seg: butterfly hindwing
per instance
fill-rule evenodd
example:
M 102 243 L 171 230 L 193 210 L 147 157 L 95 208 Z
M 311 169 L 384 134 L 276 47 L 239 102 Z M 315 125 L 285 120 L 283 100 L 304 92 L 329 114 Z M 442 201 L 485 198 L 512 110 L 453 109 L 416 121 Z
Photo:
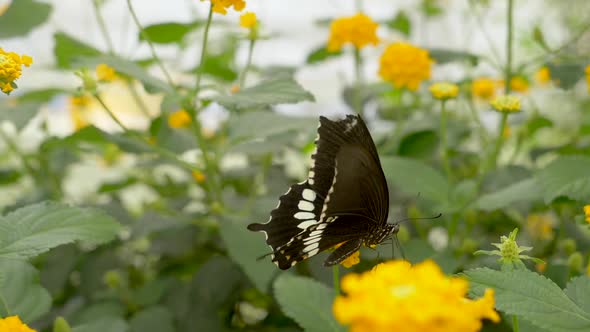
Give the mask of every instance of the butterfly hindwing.
M 349 115 L 344 120 L 333 121 L 321 116 L 316 142 L 316 150 L 312 155 L 312 162 L 307 181 L 292 186 L 287 193 L 280 197 L 279 204 L 271 213 L 269 221 L 264 224 L 253 223 L 248 226 L 248 230 L 265 232 L 266 241 L 273 251 L 273 261 L 282 269 L 287 269 L 300 261 L 313 256 L 340 243 L 346 242 L 331 255 L 325 264 L 330 265 L 336 264 L 357 250 L 371 232 L 386 224 L 389 201 L 386 181 L 382 171 L 376 149 L 369 132 L 361 117 Z

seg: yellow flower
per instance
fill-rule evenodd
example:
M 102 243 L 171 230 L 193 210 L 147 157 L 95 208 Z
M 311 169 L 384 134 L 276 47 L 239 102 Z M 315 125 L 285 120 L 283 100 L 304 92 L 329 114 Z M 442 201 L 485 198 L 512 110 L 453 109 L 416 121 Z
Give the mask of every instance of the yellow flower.
M 529 88 L 529 84 L 524 78 L 520 76 L 517 76 L 510 79 L 510 89 L 516 92 L 525 93 L 527 92 Z
M 397 88 L 406 88 L 413 91 L 417 90 L 422 81 L 430 78 L 431 72 L 431 66 L 434 61 L 430 58 L 429 53 L 425 50 L 412 45 L 408 43 L 397 42 L 389 45 L 381 56 L 380 61 L 379 73 L 380 77 L 386 81 L 390 82 Z
M 349 274 L 343 277 L 341 284 L 345 296 L 338 296 L 333 303 L 333 314 L 340 323 L 350 326 L 350 331 L 395 331 L 399 332 L 430 331 L 436 332 L 449 331 L 479 331 L 482 326 L 481 319 L 488 319 L 497 322 L 501 319 L 494 309 L 493 289 L 487 289 L 483 297 L 474 301 L 465 297 L 468 290 L 468 281 L 458 277 L 447 277 L 433 261 L 426 261 L 412 267 L 408 261 L 391 261 L 376 266 L 373 270 L 360 274 Z
M 257 20 L 256 14 L 252 12 L 246 12 L 240 16 L 240 26 L 249 29 L 250 29 L 256 26 Z
M 494 97 L 496 92 L 496 81 L 487 77 L 483 77 L 473 81 L 471 89 L 473 96 L 483 99 L 488 100 Z
M 194 171 L 191 172 L 191 174 L 193 178 L 197 183 L 201 184 L 205 182 L 206 177 L 202 172 L 194 170 Z
M 32 329 L 22 322 L 18 316 L 11 316 L 4 318 L 0 318 L 0 332 L 34 332 L 36 331 Z
M 89 122 L 87 118 L 87 112 L 86 108 L 90 104 L 92 100 L 89 96 L 85 95 L 81 95 L 77 96 L 69 96 L 69 110 L 70 118 L 75 132 L 89 125 Z
M 538 84 L 543 85 L 544 85 L 550 82 L 551 78 L 550 73 L 550 71 L 548 67 L 544 66 L 539 69 L 535 74 L 535 80 Z
M 226 15 L 227 13 L 227 8 L 234 6 L 232 7 L 236 11 L 240 11 L 244 9 L 246 5 L 245 1 L 243 0 L 211 0 L 212 7 L 212 11 L 219 14 Z
M 492 106 L 496 111 L 506 113 L 513 113 L 521 111 L 521 107 L 520 98 L 515 96 L 507 95 L 503 95 L 498 97 L 491 101 Z
M 188 126 L 192 121 L 192 120 L 189 113 L 185 110 L 183 109 L 177 110 L 179 111 L 174 112 L 168 116 L 168 123 L 171 128 L 183 128 Z
M 540 262 L 535 264 L 535 269 L 538 273 L 542 273 L 541 274 L 545 272 L 547 265 L 548 264 L 544 262 Z
M 590 205 L 585 205 L 583 209 L 585 214 L 585 219 L 589 224 L 590 222 Z
M 360 263 L 360 251 L 357 251 L 345 259 L 340 263 L 343 267 L 348 268 L 350 268 L 355 265 L 359 263 Z
M 431 85 L 429 89 L 435 99 L 444 100 L 455 98 L 458 95 L 459 89 L 457 85 L 452 83 L 444 82 L 439 82 Z
M 96 66 L 96 73 L 98 80 L 103 81 L 113 81 L 116 77 L 116 73 L 114 69 L 109 66 L 105 64 L 100 64 Z
M 533 238 L 541 240 L 548 240 L 553 238 L 553 221 L 550 214 L 545 213 L 543 214 L 539 214 L 534 213 L 527 216 L 526 221 L 527 231 Z
M 21 76 L 22 72 L 22 65 L 29 67 L 32 63 L 32 57 L 25 55 L 19 55 L 13 52 L 6 52 L 0 47 L 0 90 L 6 94 L 8 94 L 16 88 L 16 84 L 13 82 Z
M 359 13 L 353 16 L 336 19 L 331 23 L 329 39 L 327 45 L 327 51 L 334 52 L 340 51 L 344 44 L 350 43 L 354 45 L 358 50 L 364 47 L 368 44 L 376 45 L 379 40 L 376 33 L 378 24 L 365 14 Z

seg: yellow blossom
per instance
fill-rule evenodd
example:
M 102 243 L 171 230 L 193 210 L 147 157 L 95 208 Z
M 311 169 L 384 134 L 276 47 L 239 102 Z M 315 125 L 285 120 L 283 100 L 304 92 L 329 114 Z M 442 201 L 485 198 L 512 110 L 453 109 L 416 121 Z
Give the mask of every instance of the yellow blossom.
M 360 251 L 357 251 L 345 259 L 340 263 L 343 267 L 348 268 L 350 268 L 355 265 L 359 263 L 360 263 Z
M 234 11 L 240 11 L 244 9 L 246 5 L 245 1 L 243 0 L 211 0 L 212 10 L 213 12 L 225 15 L 227 14 L 227 8 L 231 7 L 233 6 Z
M 16 88 L 16 84 L 14 82 L 21 76 L 22 72 L 22 66 L 29 67 L 32 63 L 32 57 L 25 55 L 19 55 L 13 52 L 6 52 L 0 47 L 0 90 L 6 94 L 8 94 Z
M 439 82 L 431 85 L 429 89 L 435 99 L 444 100 L 455 98 L 458 95 L 459 89 L 457 85 L 452 83 L 444 82 Z
M 391 261 L 376 266 L 373 270 L 360 274 L 349 274 L 343 277 L 341 284 L 345 296 L 338 296 L 333 303 L 333 314 L 340 323 L 350 326 L 350 331 L 395 331 L 399 332 L 430 331 L 434 332 L 451 331 L 479 331 L 482 326 L 481 319 L 488 319 L 497 322 L 501 319 L 494 309 L 493 289 L 487 289 L 481 299 L 472 300 L 465 297 L 468 290 L 468 281 L 458 277 L 447 277 L 433 261 L 426 261 L 412 267 L 410 263 L 405 261 Z
M 550 214 L 544 213 L 542 214 L 534 213 L 527 216 L 526 223 L 527 231 L 533 238 L 541 240 L 549 240 L 553 238 L 553 221 Z
M 109 66 L 105 64 L 100 64 L 96 66 L 96 73 L 98 80 L 103 81 L 113 81 L 116 77 L 116 73 L 114 69 Z
M 202 172 L 195 170 L 191 172 L 191 174 L 193 178 L 197 183 L 201 184 L 205 182 L 206 177 Z
M 18 316 L 11 316 L 4 318 L 0 318 L 0 332 L 34 332 L 36 331 L 32 329 L 22 322 Z
M 236 84 L 231 86 L 230 91 L 233 95 L 234 94 L 240 91 L 240 86 Z
M 430 57 L 428 51 L 412 45 L 408 43 L 397 42 L 389 45 L 381 56 L 379 69 L 378 73 L 381 78 L 391 83 L 397 88 L 406 88 L 413 91 L 417 90 L 422 81 L 430 78 L 431 72 L 431 66 L 434 62 Z
M 520 98 L 515 96 L 507 95 L 503 95 L 498 97 L 491 101 L 492 106 L 496 111 L 506 113 L 513 113 L 521 111 L 521 107 Z
M 184 109 L 180 109 L 180 110 L 174 112 L 168 116 L 168 123 L 171 128 L 183 128 L 188 126 L 192 121 L 192 120 L 189 113 L 185 110 Z
M 545 272 L 547 265 L 548 264 L 544 262 L 540 262 L 535 264 L 535 268 L 537 272 L 542 274 L 543 273 Z
M 529 90 L 529 84 L 524 78 L 520 76 L 517 76 L 510 79 L 510 89 L 516 92 L 525 93 Z
M 77 96 L 70 96 L 68 102 L 69 100 L 69 109 L 70 118 L 75 132 L 89 125 L 89 122 L 87 118 L 87 112 L 86 108 L 90 104 L 92 100 L 89 96 L 85 95 L 81 95 Z
M 240 26 L 249 29 L 250 29 L 256 26 L 257 20 L 256 14 L 252 12 L 246 12 L 240 16 Z
M 376 45 L 379 40 L 376 33 L 378 24 L 365 14 L 359 13 L 353 16 L 336 19 L 331 23 L 329 39 L 327 45 L 327 51 L 334 52 L 340 51 L 345 44 L 350 43 L 354 45 L 358 50 L 369 44 Z
M 548 67 L 544 66 L 539 69 L 535 74 L 535 80 L 538 84 L 543 85 L 544 85 L 550 82 L 551 78 L 550 71 Z
M 585 219 L 589 224 L 590 222 L 590 205 L 585 205 L 583 209 L 585 214 Z
M 485 77 L 474 80 L 472 83 L 471 91 L 473 96 L 483 99 L 488 100 L 494 97 L 496 93 L 497 84 L 495 80 Z

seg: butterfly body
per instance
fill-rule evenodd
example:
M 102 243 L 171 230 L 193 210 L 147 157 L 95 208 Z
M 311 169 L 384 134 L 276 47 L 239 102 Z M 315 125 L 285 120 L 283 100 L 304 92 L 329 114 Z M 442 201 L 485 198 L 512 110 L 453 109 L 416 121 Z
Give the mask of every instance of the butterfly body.
M 380 163 L 376 148 L 365 124 L 360 116 L 348 115 L 344 120 L 333 121 L 321 116 L 316 142 L 316 150 L 312 155 L 312 164 L 306 181 L 294 185 L 280 198 L 278 206 L 271 213 L 270 220 L 265 224 L 255 223 L 248 226 L 248 230 L 265 232 L 266 241 L 273 251 L 272 260 L 282 269 L 287 269 L 299 262 L 334 246 L 341 245 L 324 261 L 327 266 L 337 264 L 356 251 L 363 245 L 372 246 L 379 244 L 399 230 L 399 224 L 388 224 L 389 197 L 387 185 Z

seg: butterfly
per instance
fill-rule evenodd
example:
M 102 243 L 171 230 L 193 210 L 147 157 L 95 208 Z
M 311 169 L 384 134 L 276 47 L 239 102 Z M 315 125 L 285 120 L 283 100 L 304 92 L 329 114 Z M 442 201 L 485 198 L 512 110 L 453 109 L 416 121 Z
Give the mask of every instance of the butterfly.
M 316 149 L 312 155 L 312 161 L 307 180 L 292 186 L 285 194 L 280 197 L 278 206 L 272 211 L 269 221 L 265 223 L 253 223 L 247 226 L 248 230 L 262 232 L 266 235 L 266 242 L 272 249 L 272 261 L 281 269 L 285 270 L 300 262 L 336 245 L 342 244 L 330 254 L 324 262 L 325 267 L 338 264 L 358 250 L 362 245 L 370 247 L 379 244 L 399 231 L 399 224 L 387 223 L 389 208 L 389 194 L 386 179 L 381 166 L 377 150 L 366 125 L 360 115 L 347 115 L 345 119 L 332 121 L 325 117 L 320 117 L 320 124 L 315 142 Z

